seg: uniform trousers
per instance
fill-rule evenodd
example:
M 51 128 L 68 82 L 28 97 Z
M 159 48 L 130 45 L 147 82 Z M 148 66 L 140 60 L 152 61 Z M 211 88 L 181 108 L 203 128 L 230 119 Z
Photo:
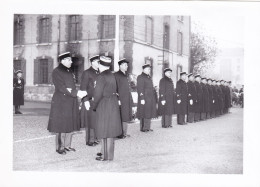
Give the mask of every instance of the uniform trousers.
M 163 129 L 164 128 L 166 128 L 172 126 L 172 115 L 162 115 L 162 120 L 161 121 Z
M 201 115 L 201 113 L 195 113 L 195 114 L 194 118 L 195 122 L 200 121 Z
M 179 114 L 177 114 L 177 124 L 182 125 L 186 124 L 185 123 L 185 116 L 187 115 L 183 114 L 185 115 Z
M 206 112 L 202 112 L 201 115 L 201 120 L 205 120 L 206 118 Z
M 86 134 L 86 143 L 92 143 L 97 140 L 95 136 L 95 130 L 91 128 L 87 127 L 85 128 Z
M 140 121 L 140 130 L 143 131 L 150 130 L 151 126 L 151 119 L 141 118 Z
M 103 158 L 103 159 L 108 160 L 113 160 L 114 156 L 114 138 L 103 138 L 105 139 L 101 139 L 101 151 Z
M 189 123 L 193 123 L 195 119 L 195 113 L 193 112 L 189 112 L 187 116 L 187 122 Z
M 71 147 L 72 138 L 72 134 L 74 133 L 70 132 L 72 133 L 56 133 L 56 150 L 63 150 L 66 146 L 66 148 Z
M 122 127 L 123 135 L 127 135 L 128 125 L 128 123 L 126 122 L 122 122 Z
M 211 118 L 211 114 L 212 113 L 208 112 L 206 114 L 206 119 L 210 119 Z
M 211 113 L 211 117 L 214 118 L 215 116 L 215 111 L 212 111 Z

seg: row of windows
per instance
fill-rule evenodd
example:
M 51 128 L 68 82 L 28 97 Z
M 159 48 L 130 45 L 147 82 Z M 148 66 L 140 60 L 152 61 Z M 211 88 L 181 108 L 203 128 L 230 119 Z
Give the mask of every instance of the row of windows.
M 77 41 L 81 39 L 81 28 L 80 15 L 72 15 L 68 16 L 68 30 L 69 36 L 68 40 L 71 41 Z M 101 16 L 101 23 L 102 21 L 101 28 L 102 29 L 101 36 L 103 38 L 114 38 L 115 36 L 115 16 L 111 15 L 103 15 L 105 16 Z M 51 26 L 50 28 L 51 22 L 51 18 L 47 16 L 48 17 L 44 17 L 38 20 L 39 28 L 39 43 L 50 43 L 51 41 Z M 14 45 L 21 45 L 23 44 L 24 30 L 24 20 L 21 15 L 17 15 L 15 20 L 14 23 Z
M 152 17 L 146 17 L 146 24 L 145 37 L 145 41 L 149 44 L 153 44 L 154 33 L 153 32 L 153 21 Z M 170 30 L 169 25 L 165 24 L 164 26 L 163 41 L 163 48 L 169 50 L 170 46 Z M 183 33 L 180 31 L 178 31 L 177 36 L 177 53 L 180 55 L 182 55 L 183 51 Z M 178 16 L 178 20 L 183 22 L 183 16 Z

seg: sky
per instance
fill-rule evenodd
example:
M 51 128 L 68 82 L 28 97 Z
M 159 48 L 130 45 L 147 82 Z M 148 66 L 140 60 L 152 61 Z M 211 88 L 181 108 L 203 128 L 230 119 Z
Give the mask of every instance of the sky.
M 199 23 L 204 27 L 203 31 L 208 35 L 215 37 L 216 40 L 219 48 L 230 48 L 243 47 L 244 43 L 244 19 L 243 17 L 235 16 L 221 16 L 221 14 L 217 15 L 219 16 L 214 16 L 206 15 L 208 16 L 203 15 L 199 16 L 191 16 L 191 20 L 192 24 L 192 26 L 194 22 Z M 195 29 L 191 26 L 191 30 Z

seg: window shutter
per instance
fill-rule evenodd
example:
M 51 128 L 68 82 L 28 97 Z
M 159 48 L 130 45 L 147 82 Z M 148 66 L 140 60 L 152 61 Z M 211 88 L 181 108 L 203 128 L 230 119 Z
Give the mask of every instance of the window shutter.
M 51 84 L 52 84 L 52 79 L 53 65 L 53 59 L 51 58 L 49 59 L 48 60 L 48 83 Z
M 26 62 L 27 61 L 23 60 L 21 62 L 21 69 L 23 73 L 23 77 L 26 82 Z
M 38 59 L 35 59 L 34 62 L 34 84 L 39 84 L 39 63 Z

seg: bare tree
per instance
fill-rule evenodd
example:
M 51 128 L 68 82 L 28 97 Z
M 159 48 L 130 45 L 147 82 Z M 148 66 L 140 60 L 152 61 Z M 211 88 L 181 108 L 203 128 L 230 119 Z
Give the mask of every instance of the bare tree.
M 207 74 L 207 71 L 214 66 L 215 58 L 217 54 L 218 50 L 217 49 L 217 43 L 214 38 L 206 35 L 202 32 L 202 29 L 197 29 L 191 33 L 190 55 L 191 64 L 190 65 L 190 72 L 192 72 L 195 74 L 199 74 L 203 75 Z

